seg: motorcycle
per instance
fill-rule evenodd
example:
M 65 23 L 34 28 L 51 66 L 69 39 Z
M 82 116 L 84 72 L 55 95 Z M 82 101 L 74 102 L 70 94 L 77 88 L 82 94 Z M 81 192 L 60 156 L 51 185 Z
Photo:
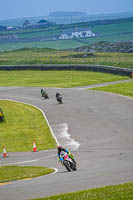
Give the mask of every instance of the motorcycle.
M 0 107 L 0 122 L 3 122 L 4 120 L 4 115 L 2 109 Z
M 63 103 L 62 98 L 62 96 L 60 95 L 57 97 L 56 98 L 57 102 L 60 104 L 62 104 Z
M 73 170 L 74 171 L 76 171 L 76 162 L 75 162 L 70 158 L 66 152 L 62 151 L 60 154 L 60 157 L 62 161 L 62 165 L 64 165 L 68 171 L 69 172 Z
M 42 97 L 46 98 L 44 99 L 49 99 L 48 92 L 47 94 L 46 90 L 41 89 L 41 93 Z

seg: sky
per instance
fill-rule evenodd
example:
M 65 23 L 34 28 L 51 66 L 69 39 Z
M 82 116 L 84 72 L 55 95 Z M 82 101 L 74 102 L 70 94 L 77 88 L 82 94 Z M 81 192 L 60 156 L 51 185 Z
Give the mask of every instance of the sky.
M 88 14 L 98 14 L 115 13 L 120 12 L 133 11 L 133 0 L 0 0 L 0 20 L 11 19 L 17 18 L 28 17 L 47 16 L 50 12 L 59 11 L 78 11 L 85 12 Z

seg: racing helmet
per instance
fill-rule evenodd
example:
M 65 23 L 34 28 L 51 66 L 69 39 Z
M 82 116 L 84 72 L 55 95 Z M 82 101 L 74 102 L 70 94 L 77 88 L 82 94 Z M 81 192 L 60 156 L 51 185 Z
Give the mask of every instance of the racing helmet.
M 62 150 L 62 146 L 57 146 L 58 151 L 59 150 Z

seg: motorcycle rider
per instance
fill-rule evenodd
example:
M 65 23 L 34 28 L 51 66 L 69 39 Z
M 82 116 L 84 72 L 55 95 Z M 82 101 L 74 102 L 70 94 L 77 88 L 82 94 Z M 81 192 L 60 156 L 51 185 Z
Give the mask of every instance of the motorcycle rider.
M 62 97 L 60 93 L 56 92 L 56 95 L 55 96 L 57 101 L 61 104 L 62 102 Z
M 44 96 L 45 92 L 45 90 L 41 89 L 41 95 Z
M 61 146 L 57 146 L 58 153 L 58 157 L 61 162 L 62 162 L 62 158 L 60 157 L 60 153 L 63 151 L 67 153 L 68 155 L 73 161 L 74 162 L 76 163 L 76 160 L 75 162 L 73 155 L 70 153 L 71 152 Z
M 47 93 L 46 90 L 41 89 L 41 93 L 42 97 L 49 98 Z
M 4 115 L 2 109 L 0 107 L 0 120 L 2 123 L 4 119 Z
M 61 97 L 61 94 L 57 92 L 56 93 L 56 97 L 57 99 L 60 95 Z

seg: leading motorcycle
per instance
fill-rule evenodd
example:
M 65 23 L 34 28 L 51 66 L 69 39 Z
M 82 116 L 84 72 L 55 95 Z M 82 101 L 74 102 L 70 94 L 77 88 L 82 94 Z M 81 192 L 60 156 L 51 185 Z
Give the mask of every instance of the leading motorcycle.
M 60 95 L 56 97 L 57 102 L 60 104 L 62 104 L 63 103 L 62 98 L 62 96 Z
M 65 167 L 69 172 L 73 170 L 74 171 L 76 171 L 76 162 L 73 161 L 66 152 L 62 151 L 60 154 L 61 162 L 62 160 L 62 165 L 66 166 Z

